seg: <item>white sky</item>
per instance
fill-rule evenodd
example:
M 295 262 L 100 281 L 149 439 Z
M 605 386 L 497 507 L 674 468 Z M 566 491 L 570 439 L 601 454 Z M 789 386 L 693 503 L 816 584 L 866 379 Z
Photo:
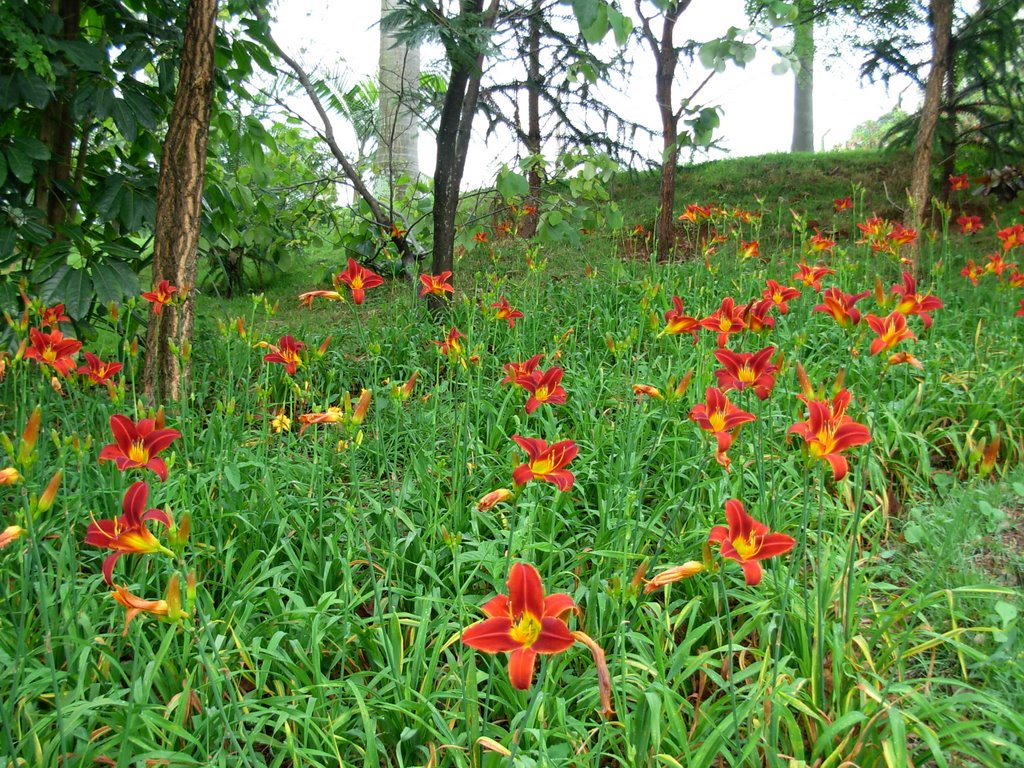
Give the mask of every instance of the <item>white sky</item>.
M 377 0 L 335 0 L 329 3 L 306 0 L 282 0 L 273 33 L 281 46 L 300 59 L 309 70 L 346 70 L 349 85 L 376 75 L 379 41 L 379 9 Z M 777 56 L 766 48 L 743 70 L 731 64 L 725 73 L 717 74 L 701 93 L 700 103 L 722 107 L 721 126 L 716 134 L 732 156 L 755 155 L 789 150 L 792 133 L 793 74 L 774 75 L 770 72 Z M 814 122 L 816 147 L 831 148 L 847 141 L 854 127 L 866 120 L 877 118 L 897 104 L 902 89 L 905 109 L 919 103 L 920 93 L 906 81 L 887 92 L 882 85 L 861 84 L 857 71 L 859 63 L 852 52 L 826 58 L 832 47 L 819 30 L 818 53 L 814 75 Z M 653 58 L 647 46 L 632 45 L 634 64 L 630 82 L 620 85 L 623 94 L 608 97 L 619 112 L 656 130 L 660 124 L 654 97 Z M 694 0 L 676 26 L 676 42 L 689 38 L 704 40 L 722 35 L 730 26 L 747 27 L 742 0 Z M 484 145 L 484 120 L 478 119 L 463 186 L 474 187 L 490 183 L 503 162 L 511 162 L 516 154 L 515 142 L 492 138 Z M 673 95 L 687 96 L 708 72 L 696 61 L 677 77 Z M 433 169 L 435 156 L 433 135 L 422 131 L 420 141 L 420 168 L 429 175 Z M 354 153 L 355 142 L 340 116 L 334 123 L 344 148 Z M 439 55 L 439 50 L 423 50 L 423 67 Z M 659 146 L 639 147 L 653 160 L 659 158 Z M 297 108 L 310 119 L 313 111 L 297 102 Z M 780 30 L 774 42 L 788 42 Z

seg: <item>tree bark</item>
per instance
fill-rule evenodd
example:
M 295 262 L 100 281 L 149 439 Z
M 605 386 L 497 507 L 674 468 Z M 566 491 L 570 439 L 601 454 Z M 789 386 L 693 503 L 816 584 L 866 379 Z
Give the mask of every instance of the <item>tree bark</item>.
M 952 32 L 953 0 L 930 0 L 932 59 L 916 141 L 911 174 L 910 196 L 911 206 L 907 218 L 909 226 L 918 226 L 924 223 L 928 207 L 930 171 L 935 130 L 942 103 L 942 83 L 947 71 L 947 60 Z M 916 246 L 911 256 L 914 272 L 917 266 Z
M 455 40 L 448 43 L 446 55 L 452 67 L 439 123 L 436 141 L 437 150 L 434 178 L 434 195 L 433 218 L 434 235 L 431 267 L 433 275 L 453 270 L 456 214 L 459 200 L 459 190 L 464 169 L 479 92 L 484 55 L 481 51 L 471 59 L 460 46 L 467 42 Z M 485 13 L 482 0 L 460 0 L 460 15 L 463 24 L 468 17 L 480 16 L 479 26 L 484 29 L 493 28 L 500 0 L 492 0 Z M 428 306 L 433 316 L 441 316 L 447 308 L 445 300 L 439 296 L 428 295 Z
M 533 0 L 528 25 L 527 117 L 526 150 L 535 159 L 541 154 L 542 140 L 540 122 L 540 95 L 544 86 L 542 81 L 540 55 L 541 44 L 542 0 Z M 519 227 L 519 236 L 531 239 L 536 233 L 539 221 L 539 199 L 542 180 L 537 162 L 531 162 L 528 171 L 529 197 L 533 210 L 525 215 Z
M 419 172 L 418 151 L 418 120 L 414 107 L 414 101 L 419 84 L 420 64 L 419 49 L 399 42 L 382 24 L 380 35 L 379 74 L 379 101 L 380 119 L 376 163 L 386 184 L 386 193 L 393 210 L 396 196 L 405 186 L 395 184 L 402 176 L 415 179 Z M 396 7 L 395 0 L 381 0 L 381 19 Z
M 185 294 L 185 300 L 165 307 L 161 315 L 152 315 L 148 328 L 146 353 L 142 379 L 145 398 L 151 401 L 177 400 L 183 395 L 189 372 L 188 352 L 191 342 L 194 320 L 194 285 L 196 276 L 207 146 L 214 84 L 214 56 L 217 9 L 217 0 L 188 0 L 177 89 L 162 150 L 156 206 L 152 270 L 154 284 L 166 279 Z
M 951 191 L 949 178 L 955 174 L 957 147 L 957 116 L 956 91 L 957 87 L 955 74 L 956 42 L 951 36 L 946 58 L 944 110 L 947 123 L 947 129 L 943 136 L 942 146 L 943 154 L 943 172 L 940 197 L 942 204 L 948 205 Z
M 36 181 L 35 206 L 44 213 L 46 224 L 55 230 L 74 214 L 75 196 L 70 194 L 72 158 L 76 135 L 76 127 L 71 117 L 70 106 L 75 94 L 77 80 L 75 67 L 68 67 L 66 74 L 60 78 L 60 85 L 54 97 L 45 107 L 40 133 L 40 139 L 50 151 L 50 157 Z M 81 9 L 80 0 L 58 0 L 54 9 L 62 19 L 61 40 L 76 41 L 80 39 Z
M 798 20 L 794 27 L 794 51 L 799 67 L 794 76 L 794 112 L 793 133 L 791 147 L 791 152 L 814 152 L 813 101 L 813 73 L 815 54 L 813 6 L 810 0 L 803 0 L 798 4 L 799 14 Z

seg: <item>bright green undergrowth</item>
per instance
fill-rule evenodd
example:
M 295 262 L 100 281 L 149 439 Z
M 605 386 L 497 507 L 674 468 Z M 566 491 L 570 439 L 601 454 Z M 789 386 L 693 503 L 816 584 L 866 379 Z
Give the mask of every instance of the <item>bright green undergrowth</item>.
M 930 330 L 911 317 L 918 341 L 903 344 L 925 365 L 921 371 L 869 355 L 867 329 L 846 330 L 812 308 L 821 298 L 807 288 L 768 336 L 738 335 L 729 346 L 747 352 L 773 344 L 785 355 L 775 392 L 766 402 L 734 391 L 731 400 L 759 417 L 735 437 L 730 473 L 714 462 L 714 440 L 686 417 L 715 379 L 714 336 L 659 336 L 673 293 L 698 317 L 708 316 L 726 295 L 744 301 L 759 295 L 767 277 L 790 283 L 806 235 L 792 232 L 790 206 L 764 202 L 764 219 L 740 226 L 711 258 L 657 265 L 628 236 L 596 234 L 580 248 L 531 254 L 544 268 L 531 271 L 515 241 L 466 254 L 458 266 L 459 290 L 443 328 L 432 322 L 412 289 L 396 281 L 370 292 L 365 305 L 320 304 L 296 311 L 294 293 L 324 286 L 318 259 L 274 296 L 203 304 L 186 398 L 166 410 L 167 425 L 180 429 L 167 481 L 96 462 L 112 414 L 144 415 L 129 395 L 122 403 L 67 381 L 60 397 L 34 366 L 14 366 L 2 384 L 5 432 L 15 441 L 35 405 L 44 412 L 39 454 L 20 485 L 4 487 L 3 526 L 17 521 L 57 468 L 65 470 L 57 504 L 0 554 L 0 759 L 11 765 L 112 764 L 331 766 L 623 765 L 1012 766 L 1024 763 L 1019 539 L 1008 533 L 1022 511 L 1023 319 L 1012 316 L 1022 292 L 988 277 L 976 288 L 958 275 L 967 257 L 998 247 L 991 224 L 973 243 L 956 234 L 924 241 L 920 288 L 943 298 Z M 569 623 L 597 641 L 607 654 L 615 715 L 602 719 L 592 655 L 581 646 L 542 660 L 530 692 L 511 688 L 503 655 L 488 656 L 461 645 L 459 635 L 504 583 L 512 560 L 535 564 L 549 592 L 569 592 L 581 610 Z M 171 573 L 193 571 L 199 582 L 190 617 L 177 626 L 139 617 L 121 637 L 124 615 L 99 576 L 103 552 L 82 543 L 88 522 L 117 515 L 124 488 L 137 477 L 151 481 L 150 505 L 192 514 L 191 540 L 180 562 L 157 554 L 122 557 L 115 576 L 140 596 L 161 597 Z M 766 562 L 761 584 L 747 587 L 737 563 L 714 557 L 718 568 L 644 595 L 634 575 L 697 559 L 728 498 L 741 499 L 752 516 L 798 540 L 792 553 Z M 806 418 L 794 363 L 827 390 L 842 369 L 854 400 L 848 414 L 873 432 L 870 445 L 849 451 L 851 473 L 835 483 L 823 462 L 810 462 L 789 426 Z M 494 488 L 507 487 L 524 454 L 509 440 L 513 434 L 578 443 L 571 491 L 531 481 L 514 502 L 478 513 L 475 502 Z M 900 263 L 853 243 L 865 206 L 840 220 L 817 202 L 826 230 L 843 231 L 826 284 L 856 292 L 899 282 Z M 564 369 L 568 403 L 525 414 L 523 391 L 499 384 L 503 364 L 537 355 Z M 325 424 L 298 435 L 298 415 L 340 404 L 366 387 L 375 395 L 360 433 Z M 307 344 L 306 363 L 289 377 L 254 345 L 289 332 Z M 693 384 L 678 401 L 637 400 L 632 384 L 667 385 L 690 370 Z M 477 363 L 446 361 L 433 344 L 454 324 Z M 494 320 L 489 306 L 502 294 L 526 314 L 514 329 Z M 993 473 L 980 477 L 980 450 L 997 435 L 1002 441 Z M 760 237 L 763 260 L 736 260 L 736 241 Z M 416 371 L 420 380 L 406 403 L 389 394 Z M 274 433 L 270 420 L 281 411 L 295 418 L 291 432 Z M 515 751 L 511 759 L 479 746 L 481 736 Z M 329 334 L 334 337 L 323 357 L 311 353 Z M 883 315 L 868 296 L 857 306 Z M 139 360 L 125 357 L 129 383 Z

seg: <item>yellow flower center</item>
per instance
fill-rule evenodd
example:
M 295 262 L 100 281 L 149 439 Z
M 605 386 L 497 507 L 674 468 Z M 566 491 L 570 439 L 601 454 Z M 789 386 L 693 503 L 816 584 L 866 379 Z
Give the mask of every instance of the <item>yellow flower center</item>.
M 364 288 L 364 283 L 362 277 L 357 275 L 356 277 L 352 278 L 351 283 L 351 288 L 354 290 L 358 290 Z
M 42 355 L 44 360 L 48 362 L 52 363 L 56 360 L 57 356 L 55 351 L 52 346 L 48 346 L 44 350 Z
M 738 377 L 739 381 L 750 384 L 756 380 L 756 375 L 752 368 L 748 366 L 742 366 L 738 372 Z
M 756 556 L 760 549 L 760 543 L 752 531 L 747 538 L 737 538 L 732 540 L 732 544 L 738 555 L 744 560 L 749 560 Z
M 834 428 L 826 426 L 816 434 L 816 440 L 809 445 L 811 455 L 817 458 L 833 453 L 835 444 Z
M 522 615 L 514 622 L 510 632 L 511 638 L 525 647 L 532 646 L 536 641 L 541 631 L 542 627 L 540 620 L 528 611 L 524 611 Z
M 730 330 L 732 326 L 732 321 L 727 318 L 722 318 L 720 322 L 720 327 L 721 331 L 726 332 Z
M 708 418 L 710 424 L 713 432 L 720 432 L 725 431 L 725 413 L 722 409 L 711 413 Z
M 148 450 L 141 441 L 134 441 L 131 446 L 128 452 L 128 458 L 133 462 L 137 462 L 141 464 L 146 464 L 149 460 L 149 452 Z
M 546 401 L 549 396 L 549 392 L 547 386 L 541 386 L 536 389 L 534 396 L 538 401 Z
M 549 458 L 543 458 L 535 461 L 530 464 L 531 471 L 536 475 L 546 475 L 551 473 L 554 468 L 554 462 Z

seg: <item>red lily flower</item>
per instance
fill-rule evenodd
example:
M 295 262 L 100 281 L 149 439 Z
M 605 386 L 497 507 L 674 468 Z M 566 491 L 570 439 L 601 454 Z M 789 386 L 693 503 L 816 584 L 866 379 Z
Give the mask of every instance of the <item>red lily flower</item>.
M 855 422 L 844 413 L 851 399 L 849 391 L 842 388 L 834 397 L 831 404 L 826 400 L 811 399 L 801 396 L 807 404 L 809 417 L 807 421 L 797 423 L 790 427 L 789 432 L 798 434 L 805 439 L 811 457 L 826 459 L 832 467 L 835 481 L 841 480 L 848 472 L 848 464 L 841 452 L 851 447 L 868 443 L 872 438 L 866 426 Z
M 870 348 L 870 355 L 876 355 L 885 350 L 891 349 L 904 340 L 917 338 L 907 327 L 905 315 L 896 310 L 885 318 L 869 314 L 865 317 L 865 321 L 878 337 L 872 341 Z
M 1011 287 L 1019 288 L 1024 287 L 1024 274 L 1019 269 L 1015 269 L 1011 274 L 1008 281 Z
M 334 283 L 336 287 L 341 283 L 345 284 L 351 289 L 353 302 L 357 305 L 361 305 L 364 300 L 366 290 L 382 285 L 385 281 L 380 276 L 367 268 L 362 266 L 350 257 L 346 269 L 334 276 Z
M 1020 309 L 1015 312 L 1014 316 L 1024 317 L 1024 297 L 1020 301 Z
M 344 297 L 336 291 L 318 290 L 301 293 L 298 298 L 301 305 L 310 309 L 315 298 L 324 298 L 330 301 L 344 301 Z
M 666 326 L 660 334 L 678 335 L 684 333 L 691 333 L 694 341 L 696 343 L 698 336 L 697 330 L 700 326 L 700 322 L 697 318 L 685 315 L 683 309 L 683 301 L 677 294 L 672 297 L 674 309 L 665 311 L 665 318 Z
M 76 371 L 81 375 L 88 376 L 91 381 L 96 384 L 103 384 L 108 382 L 112 376 L 122 370 L 123 366 L 120 362 L 103 362 L 96 356 L 89 352 L 85 352 L 84 355 L 88 364 L 81 366 Z
M 722 391 L 736 390 L 741 391 L 749 387 L 753 388 L 757 397 L 763 401 L 769 396 L 775 384 L 775 375 L 779 368 L 770 361 L 776 347 L 769 346 L 756 353 L 737 353 L 724 348 L 715 351 L 715 357 L 725 367 L 714 372 Z
M 491 304 L 491 308 L 498 309 L 494 319 L 508 321 L 509 328 L 514 328 L 516 320 L 524 317 L 523 313 L 515 308 L 511 307 L 506 297 L 501 296 L 498 301 Z
M 807 287 L 811 287 L 816 292 L 821 292 L 821 281 L 824 277 L 835 273 L 835 271 L 822 265 L 810 266 L 802 262 L 798 264 L 798 270 L 791 279 L 801 282 Z
M 889 356 L 887 363 L 891 366 L 899 364 L 908 364 L 919 369 L 923 369 L 923 365 L 920 360 L 919 360 L 910 353 L 905 351 L 895 353 Z
M 815 227 L 815 235 L 811 237 L 808 243 L 808 250 L 813 253 L 830 252 L 835 245 L 835 241 L 826 237 L 822 236 L 819 229 Z
M 792 287 L 784 286 L 774 280 L 769 279 L 765 282 L 767 287 L 762 291 L 762 298 L 769 299 L 779 308 L 780 313 L 785 316 L 788 312 L 788 301 L 794 300 L 800 296 L 800 291 Z
M 718 310 L 700 321 L 701 327 L 718 333 L 717 340 L 718 347 L 725 347 L 728 335 L 736 333 L 745 329 L 746 324 L 743 318 L 743 307 L 735 307 L 732 297 L 726 297 Z
M 918 293 L 915 278 L 908 272 L 902 272 L 902 284 L 894 284 L 889 291 L 901 297 L 894 310 L 905 315 L 920 315 L 926 329 L 930 327 L 932 323 L 930 312 L 944 307 L 943 302 L 937 297 L 927 294 Z
M 59 330 L 54 330 L 49 333 L 44 333 L 35 328 L 29 328 L 30 342 L 24 353 L 25 359 L 35 359 L 41 364 L 52 366 L 62 376 L 67 376 L 74 367 L 74 357 L 82 346 L 82 342 L 71 338 L 65 338 Z
M 712 214 L 711 206 L 704 206 L 696 204 L 686 204 L 684 213 L 679 215 L 677 219 L 696 223 L 703 220 L 709 219 Z
M 979 277 L 984 274 L 984 269 L 980 267 L 974 262 L 973 258 L 969 258 L 966 266 L 961 270 L 960 275 L 969 279 L 973 285 L 977 286 Z
M 166 513 L 157 509 L 145 510 L 149 489 L 147 483 L 138 480 L 126 492 L 123 499 L 123 514 L 116 519 L 94 520 L 88 527 L 85 539 L 85 544 L 115 550 L 104 561 L 102 568 L 104 579 L 107 584 L 112 585 L 112 574 L 115 563 L 121 555 L 129 553 L 143 554 L 161 552 L 173 556 L 172 552 L 159 542 L 145 524 L 146 520 L 156 520 L 168 528 L 172 528 L 172 521 Z
M 518 384 L 518 380 L 523 377 L 529 375 L 536 370 L 543 355 L 538 354 L 523 362 L 511 362 L 503 365 L 503 370 L 505 370 L 507 375 L 500 383 L 505 384 L 511 383 Z
M 858 294 L 847 294 L 835 286 L 825 290 L 823 297 L 823 303 L 815 306 L 812 311 L 817 312 L 824 312 L 830 314 L 840 326 L 849 328 L 860 323 L 861 313 L 855 307 L 856 302 L 871 294 L 869 290 Z
M 739 500 L 731 499 L 725 503 L 725 513 L 728 526 L 714 526 L 709 533 L 708 542 L 720 543 L 720 552 L 723 557 L 739 562 L 743 569 L 747 586 L 756 586 L 762 578 L 762 570 L 759 561 L 784 554 L 792 549 L 796 542 L 792 537 L 779 533 L 771 533 L 767 527 L 747 514 L 743 505 Z
M 736 207 L 730 212 L 733 219 L 742 223 L 751 223 L 752 221 L 761 217 L 759 212 L 743 209 Z
M 965 190 L 969 188 L 968 174 L 964 173 L 959 175 L 949 175 L 948 177 L 949 187 L 951 191 L 958 191 Z
M 857 223 L 857 226 L 865 236 L 865 239 L 856 241 L 859 244 L 871 243 L 873 249 L 878 250 L 886 235 L 889 230 L 889 224 L 886 220 L 876 216 L 868 218 L 865 222 Z
M 174 294 L 178 292 L 178 288 L 170 283 L 168 280 L 162 280 L 149 292 L 145 292 L 141 294 L 142 298 L 152 303 L 152 310 L 154 314 L 161 315 L 164 306 L 170 304 L 173 299 Z
M 755 416 L 738 408 L 730 402 L 720 388 L 708 387 L 706 391 L 706 403 L 699 403 L 690 410 L 689 418 L 705 430 L 713 433 L 717 441 L 716 461 L 727 470 L 732 462 L 726 454 L 731 445 L 737 428 L 743 424 L 756 420 Z
M 1014 263 L 1005 261 L 1001 253 L 996 253 L 985 256 L 987 260 L 984 266 L 985 272 L 993 274 L 1000 278 L 1005 270 L 1014 268 L 1018 265 Z
M 1019 223 L 1012 226 L 1009 226 L 997 231 L 997 237 L 1003 241 L 1003 251 L 1005 252 L 1015 247 L 1024 246 L 1024 225 Z
M 112 585 L 115 590 L 111 595 L 117 603 L 126 608 L 126 614 L 124 628 L 122 636 L 127 636 L 129 624 L 141 613 L 148 613 L 163 620 L 177 621 L 187 615 L 181 610 L 180 583 L 178 574 L 174 574 L 169 581 L 165 599 L 149 600 L 137 596 L 130 592 L 126 586 L 120 585 Z
M 918 233 L 916 229 L 907 228 L 898 222 L 892 224 L 890 231 L 885 236 L 886 243 L 891 247 L 896 247 L 911 244 L 916 241 Z
M 748 259 L 757 258 L 760 256 L 760 250 L 759 241 L 746 241 L 740 240 L 738 253 L 739 257 Z
M 431 343 L 439 347 L 439 353 L 446 356 L 461 355 L 464 351 L 459 339 L 466 338 L 465 335 L 458 331 L 457 327 L 453 326 L 444 339 L 440 341 L 432 340 Z
M 516 563 L 511 567 L 508 582 L 509 596 L 500 594 L 485 603 L 481 609 L 489 617 L 468 627 L 462 633 L 462 642 L 469 646 L 488 653 L 509 652 L 509 680 L 515 689 L 528 690 L 531 684 L 537 654 L 554 654 L 567 650 L 576 642 L 565 621 L 566 615 L 577 609 L 571 597 L 565 593 L 557 593 L 545 596 L 539 573 L 531 564 Z
M 49 308 L 44 308 L 41 314 L 41 324 L 52 329 L 58 329 L 61 322 L 70 322 L 70 318 L 64 314 L 65 308 L 65 304 L 61 303 Z
M 513 471 L 513 480 L 516 485 L 523 485 L 533 479 L 542 480 L 553 483 L 559 490 L 566 491 L 571 487 L 574 481 L 574 474 L 564 468 L 579 452 L 578 446 L 571 440 L 565 440 L 555 443 L 549 447 L 546 441 L 542 439 L 525 438 L 519 435 L 513 435 L 512 439 L 528 454 L 528 462 L 520 465 Z
M 116 442 L 103 447 L 99 456 L 99 461 L 114 461 L 119 470 L 123 471 L 130 468 L 145 467 L 155 472 L 162 482 L 167 479 L 167 469 L 165 461 L 156 455 L 165 449 L 175 440 L 181 437 L 181 433 L 175 429 L 158 427 L 154 419 L 142 419 L 137 424 L 124 415 L 117 414 L 110 417 L 110 427 Z
M 743 307 L 743 318 L 748 330 L 752 332 L 757 333 L 775 328 L 775 319 L 769 314 L 776 304 L 770 299 L 763 299 L 759 300 L 754 300 Z
M 853 205 L 852 196 L 847 196 L 842 198 L 837 198 L 833 200 L 834 212 L 838 213 L 843 211 L 852 209 Z
M 962 234 L 967 235 L 973 234 L 981 230 L 984 226 L 980 217 L 976 215 L 959 215 L 956 221 L 960 228 Z
M 481 244 L 488 244 L 489 234 L 485 231 L 479 231 L 474 234 L 474 242 Z
M 454 293 L 454 289 L 452 285 L 447 282 L 452 276 L 452 271 L 445 271 L 438 275 L 432 275 L 422 274 L 418 277 L 422 285 L 419 296 L 423 297 L 429 294 L 444 296 L 445 293 Z
M 531 394 L 526 404 L 526 412 L 531 415 L 542 403 L 559 404 L 565 404 L 567 393 L 560 384 L 563 374 L 563 369 L 557 366 L 551 368 L 544 372 L 538 370 L 524 375 L 514 382 Z
M 264 355 L 263 360 L 267 362 L 282 364 L 289 375 L 294 375 L 298 366 L 302 365 L 300 351 L 305 345 L 290 335 L 285 335 L 280 338 L 277 346 L 269 345 L 272 352 Z

